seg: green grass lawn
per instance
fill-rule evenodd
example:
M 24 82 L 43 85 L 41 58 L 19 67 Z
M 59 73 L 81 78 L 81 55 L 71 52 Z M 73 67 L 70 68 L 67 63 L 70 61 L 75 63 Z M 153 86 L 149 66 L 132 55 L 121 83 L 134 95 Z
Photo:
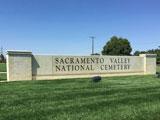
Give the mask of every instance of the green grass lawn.
M 33 81 L 0 83 L 0 120 L 160 120 L 160 79 L 156 78 L 153 76 L 131 76 L 129 77 L 115 77 L 103 78 L 102 82 L 96 83 L 90 82 L 90 79 L 79 79 L 47 81 Z
M 6 81 L 7 80 L 7 76 L 6 73 L 0 73 L 0 81 Z
M 0 63 L 0 72 L 6 72 L 6 63 Z
M 157 65 L 157 72 L 160 72 L 160 65 Z
M 4 63 L 0 63 L 0 72 L 6 72 L 6 64 Z M 5 73 L 0 73 L 0 81 L 3 81 L 7 79 L 7 74 Z

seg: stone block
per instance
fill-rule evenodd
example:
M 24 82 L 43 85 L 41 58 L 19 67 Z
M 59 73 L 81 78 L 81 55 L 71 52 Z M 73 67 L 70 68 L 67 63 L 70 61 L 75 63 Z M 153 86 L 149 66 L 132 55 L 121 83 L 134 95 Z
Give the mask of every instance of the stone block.
M 27 80 L 32 80 L 32 63 L 31 65 L 32 58 L 32 54 L 31 52 L 23 51 L 8 51 L 7 54 L 7 81 L 12 81 Z

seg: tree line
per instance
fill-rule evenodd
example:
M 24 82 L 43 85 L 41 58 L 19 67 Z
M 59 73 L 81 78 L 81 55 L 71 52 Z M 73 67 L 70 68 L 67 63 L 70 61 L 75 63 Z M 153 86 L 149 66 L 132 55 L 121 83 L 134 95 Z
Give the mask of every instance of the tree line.
M 158 48 L 145 51 L 135 51 L 134 55 L 136 55 L 136 56 L 140 54 L 157 54 L 157 64 L 160 64 L 160 45 Z
M 138 56 L 140 54 L 157 54 L 157 63 L 160 64 L 160 45 L 158 48 L 144 51 L 136 51 L 132 54 L 131 55 L 132 50 L 131 44 L 130 43 L 128 39 L 115 36 L 111 37 L 109 41 L 105 44 L 101 53 L 103 54 L 101 55 L 130 55 L 130 56 L 133 55 Z

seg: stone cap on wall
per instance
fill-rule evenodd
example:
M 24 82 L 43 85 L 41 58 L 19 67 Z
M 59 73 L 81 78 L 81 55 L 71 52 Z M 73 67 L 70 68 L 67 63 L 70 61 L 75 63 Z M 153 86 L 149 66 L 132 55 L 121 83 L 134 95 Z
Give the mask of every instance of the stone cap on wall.
M 32 52 L 28 51 L 18 51 L 12 50 L 8 50 L 7 53 L 9 55 L 32 55 Z
M 157 56 L 157 54 L 141 54 L 138 56 L 143 57 L 149 57 L 156 58 Z

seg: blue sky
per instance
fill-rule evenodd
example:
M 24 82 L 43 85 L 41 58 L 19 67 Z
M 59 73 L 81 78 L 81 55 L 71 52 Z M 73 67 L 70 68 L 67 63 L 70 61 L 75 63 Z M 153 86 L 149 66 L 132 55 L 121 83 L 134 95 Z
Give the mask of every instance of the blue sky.
M 138 50 L 144 50 L 148 49 L 157 48 L 160 44 L 160 0 L 0 0 L 0 45 L 9 50 L 28 50 L 34 53 L 39 54 L 50 54 L 87 55 L 91 53 L 91 41 L 88 36 L 95 36 L 95 51 L 100 52 L 107 41 L 114 35 L 121 37 L 127 38 L 131 43 L 133 51 Z

